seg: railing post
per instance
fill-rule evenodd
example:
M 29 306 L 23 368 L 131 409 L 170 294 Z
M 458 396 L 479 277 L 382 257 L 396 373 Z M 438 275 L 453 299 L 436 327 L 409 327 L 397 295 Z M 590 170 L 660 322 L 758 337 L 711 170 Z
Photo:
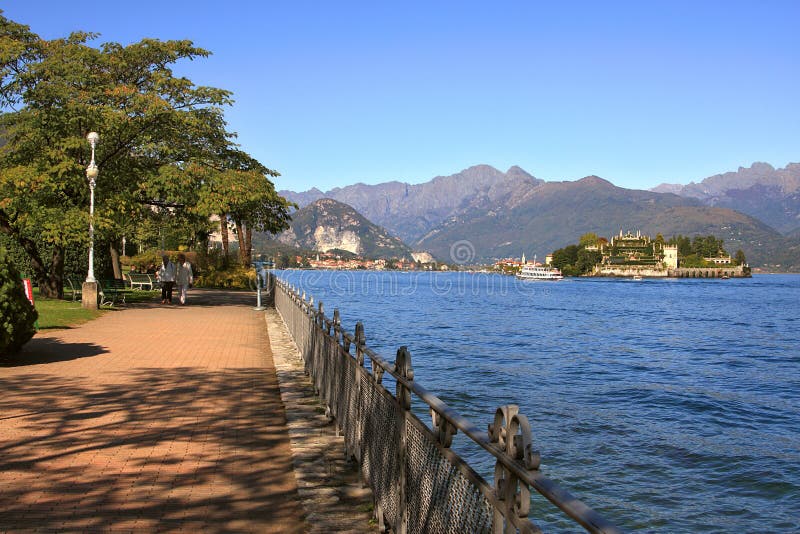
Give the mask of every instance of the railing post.
M 332 324 L 333 326 L 333 331 L 334 339 L 337 345 L 341 344 L 342 337 L 340 328 L 341 328 L 340 312 L 338 308 L 335 308 L 334 311 Z
M 493 528 L 494 534 L 514 534 L 518 532 L 534 532 L 534 527 L 528 518 L 530 511 L 530 487 L 502 464 L 498 458 L 495 467 L 495 487 L 496 497 L 502 505 L 502 509 L 495 509 Z M 540 463 L 540 452 L 532 450 L 532 435 L 527 417 L 518 413 L 518 405 L 506 405 L 498 408 L 493 421 L 488 430 L 490 441 L 510 457 L 523 463 L 526 469 L 531 471 L 538 470 Z
M 399 470 L 398 491 L 398 515 L 395 530 L 398 534 L 407 534 L 409 515 L 407 503 L 407 487 L 408 481 L 406 480 L 407 442 L 407 420 L 411 406 L 411 390 L 399 380 L 396 383 L 396 396 L 399 409 L 399 431 L 400 441 L 398 449 L 398 466 Z M 411 355 L 406 346 L 401 346 L 397 351 L 395 363 L 395 370 L 399 376 L 408 381 L 413 381 L 414 375 L 411 359 Z
M 363 323 L 359 321 L 356 325 L 355 330 L 356 356 L 357 364 L 363 368 L 365 363 L 364 354 L 364 349 L 366 340 L 365 335 Z
M 333 393 L 338 376 L 338 370 L 334 368 L 334 363 L 331 359 L 330 332 L 330 328 L 326 323 L 323 302 L 319 301 L 317 314 L 315 320 L 316 327 L 315 332 L 321 332 L 321 337 L 317 343 L 318 347 L 316 359 L 321 368 L 322 374 L 322 378 L 321 389 L 324 396 L 325 408 L 325 416 L 329 423 L 335 419 L 331 405 L 333 401 Z
M 364 356 L 363 352 L 366 342 L 365 333 L 363 323 L 359 322 L 356 324 L 354 337 L 355 343 L 356 361 L 354 381 L 356 385 L 356 409 L 358 413 L 356 417 L 356 426 L 354 434 L 354 442 L 352 448 L 353 455 L 360 463 L 363 455 L 364 425 L 365 418 L 363 414 L 365 407 L 362 401 L 363 397 L 361 377 L 364 371 Z M 349 351 L 349 346 L 345 349 Z M 349 345 L 349 341 L 345 342 Z

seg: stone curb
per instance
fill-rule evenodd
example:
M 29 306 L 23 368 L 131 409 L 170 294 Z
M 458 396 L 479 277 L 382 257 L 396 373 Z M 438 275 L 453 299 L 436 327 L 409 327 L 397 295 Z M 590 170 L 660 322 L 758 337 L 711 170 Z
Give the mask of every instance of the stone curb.
M 309 377 L 305 374 L 302 358 L 281 317 L 273 307 L 265 311 L 265 318 L 282 399 L 285 409 L 298 491 L 311 533 L 328 533 L 332 532 L 358 534 L 378 531 L 371 512 L 373 506 L 372 491 L 363 485 L 358 474 L 357 465 L 345 458 L 343 436 L 337 436 L 335 425 L 327 420 L 324 407 L 315 394 Z

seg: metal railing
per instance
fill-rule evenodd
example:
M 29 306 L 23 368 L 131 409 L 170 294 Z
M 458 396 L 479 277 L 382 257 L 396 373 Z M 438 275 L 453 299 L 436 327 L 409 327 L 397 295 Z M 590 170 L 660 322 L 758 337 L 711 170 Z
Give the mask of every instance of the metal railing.
M 315 310 L 313 300 L 278 278 L 274 285 L 275 305 L 299 349 L 315 389 L 325 404 L 327 413 L 344 435 L 346 453 L 357 461 L 363 478 L 373 491 L 376 518 L 381 529 L 400 533 L 415 532 L 489 533 L 542 532 L 530 519 L 531 488 L 538 492 L 589 532 L 616 533 L 621 531 L 539 471 L 539 453 L 533 450 L 530 424 L 515 405 L 500 406 L 486 433 L 472 424 L 415 380 L 410 353 L 404 345 L 397 350 L 395 362 L 391 363 L 366 346 L 363 323 L 358 322 L 353 336 L 342 328 L 337 309 L 331 319 L 325 315 L 322 302 Z M 453 436 L 459 431 L 494 457 L 494 482 L 492 486 L 450 448 Z M 429 407 L 433 423 L 429 427 L 411 411 L 412 393 Z M 394 396 L 382 383 L 385 372 L 394 377 L 397 386 Z

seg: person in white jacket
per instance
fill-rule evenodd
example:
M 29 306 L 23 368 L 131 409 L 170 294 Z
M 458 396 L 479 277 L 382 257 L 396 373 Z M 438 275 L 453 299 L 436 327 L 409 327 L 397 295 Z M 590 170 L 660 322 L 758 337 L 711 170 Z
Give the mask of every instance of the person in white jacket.
M 182 254 L 178 254 L 175 279 L 176 283 L 176 288 L 178 292 L 180 304 L 183 305 L 186 303 L 187 293 L 188 288 L 193 284 L 193 273 L 190 263 L 186 261 L 185 255 L 181 253 Z
M 157 277 L 161 285 L 162 291 L 162 304 L 172 303 L 172 291 L 175 283 L 176 267 L 174 263 L 170 260 L 169 256 L 165 254 L 162 258 L 163 262 L 157 273 Z

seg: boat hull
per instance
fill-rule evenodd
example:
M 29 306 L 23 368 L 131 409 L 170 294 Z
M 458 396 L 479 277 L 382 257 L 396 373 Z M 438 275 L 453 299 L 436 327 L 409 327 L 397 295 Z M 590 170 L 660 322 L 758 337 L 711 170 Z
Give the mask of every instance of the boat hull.
M 516 274 L 517 279 L 523 280 L 542 281 L 558 281 L 563 279 L 563 276 L 559 270 L 538 266 L 525 266 L 520 272 Z

